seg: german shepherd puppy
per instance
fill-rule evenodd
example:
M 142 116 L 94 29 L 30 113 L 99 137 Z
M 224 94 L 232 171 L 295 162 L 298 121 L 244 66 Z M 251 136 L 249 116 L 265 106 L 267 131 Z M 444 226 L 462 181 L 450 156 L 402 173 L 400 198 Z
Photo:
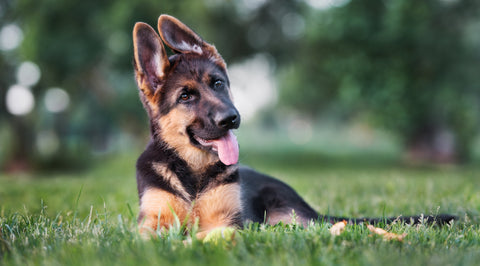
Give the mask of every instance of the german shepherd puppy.
M 292 223 L 292 211 L 296 222 L 306 225 L 312 221 L 322 221 L 333 222 L 345 219 L 353 223 L 387 221 L 393 221 L 393 218 L 379 219 L 351 219 L 340 217 L 328 217 L 320 215 L 307 204 L 291 187 L 278 180 L 237 165 L 239 150 L 236 138 L 232 131 L 240 126 L 240 115 L 232 101 L 226 64 L 214 46 L 206 42 L 191 29 L 175 18 L 167 15 L 160 15 L 158 22 L 159 35 L 149 25 L 140 22 L 136 24 L 133 31 L 135 76 L 141 100 L 148 114 L 150 121 L 151 139 L 146 149 L 137 161 L 137 182 L 140 201 L 140 210 L 138 221 L 142 231 L 165 230 L 174 225 L 176 215 L 180 221 L 186 221 L 191 227 L 197 220 L 199 228 L 198 238 L 203 238 L 213 229 L 225 227 L 239 227 L 248 222 L 276 224 L 281 221 L 285 223 Z M 447 215 L 427 218 L 431 221 L 435 220 L 440 223 L 448 222 L 455 217 Z M 414 216 L 400 219 L 409 222 L 418 222 L 420 217 Z M 163 44 L 166 44 L 175 54 L 168 57 Z

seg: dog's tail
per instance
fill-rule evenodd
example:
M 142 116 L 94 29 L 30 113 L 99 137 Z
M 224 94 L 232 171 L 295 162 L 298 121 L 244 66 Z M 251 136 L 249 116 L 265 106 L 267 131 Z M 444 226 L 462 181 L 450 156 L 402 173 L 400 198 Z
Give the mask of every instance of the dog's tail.
M 336 217 L 324 215 L 319 215 L 319 220 L 333 224 L 342 221 L 346 221 L 350 224 L 383 224 L 402 223 L 414 225 L 417 224 L 438 225 L 442 226 L 443 225 L 450 224 L 451 222 L 459 219 L 459 217 L 454 215 L 446 214 L 440 214 L 436 215 L 426 215 L 404 216 L 395 217 L 375 218 L 367 218 L 369 217 L 361 218 L 356 218 Z
M 389 224 L 394 223 L 421 224 L 419 223 L 442 225 L 448 224 L 453 220 L 458 220 L 457 216 L 447 214 L 427 215 L 407 216 L 376 218 L 350 218 L 325 215 L 320 214 L 308 204 L 289 186 L 281 181 L 259 173 L 245 167 L 241 167 L 239 171 L 241 178 L 241 183 L 243 190 L 244 206 L 246 206 L 244 215 L 247 220 L 259 222 L 271 220 L 276 221 L 280 217 L 288 216 L 293 210 L 297 218 L 302 224 L 307 225 L 312 221 L 335 223 L 345 220 L 351 224 Z M 272 218 L 278 216 L 276 220 Z

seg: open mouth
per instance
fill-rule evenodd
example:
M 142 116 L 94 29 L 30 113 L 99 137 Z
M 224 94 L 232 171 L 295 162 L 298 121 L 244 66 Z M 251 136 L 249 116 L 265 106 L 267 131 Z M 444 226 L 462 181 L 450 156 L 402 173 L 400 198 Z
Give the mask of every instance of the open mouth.
M 203 139 L 197 136 L 193 136 L 193 137 L 199 145 L 203 148 L 210 149 L 216 152 L 218 151 L 218 146 L 214 140 L 209 140 Z
M 190 132 L 190 137 L 193 144 L 207 150 L 211 150 L 217 153 L 219 157 L 220 161 L 226 165 L 232 165 L 238 162 L 239 153 L 239 149 L 237 140 L 235 135 L 234 135 L 232 130 L 228 130 L 226 134 L 216 139 L 204 139 Z

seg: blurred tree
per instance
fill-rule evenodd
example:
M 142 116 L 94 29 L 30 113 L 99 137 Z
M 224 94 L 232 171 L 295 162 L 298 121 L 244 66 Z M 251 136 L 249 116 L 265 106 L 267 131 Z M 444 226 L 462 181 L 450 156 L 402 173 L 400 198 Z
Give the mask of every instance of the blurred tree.
M 314 115 L 326 110 L 348 117 L 366 113 L 375 123 L 388 129 L 399 136 L 404 142 L 411 159 L 420 159 L 441 162 L 457 160 L 464 161 L 469 159 L 473 139 L 476 135 L 479 123 L 480 76 L 478 72 L 480 65 L 480 39 L 478 35 L 480 28 L 480 2 L 475 0 L 428 0 L 422 1 L 408 0 L 396 1 L 374 0 L 353 0 L 344 6 L 327 10 L 312 10 L 307 14 L 305 36 L 296 48 L 293 62 L 282 71 L 282 83 L 281 99 L 284 103 Z
M 142 21 L 155 27 L 159 14 L 166 13 L 177 17 L 200 33 L 205 39 L 214 43 L 228 62 L 239 60 L 259 51 L 271 51 L 276 57 L 284 54 L 281 49 L 287 49 L 289 40 L 282 35 L 282 16 L 295 11 L 300 5 L 295 1 L 236 1 L 196 0 L 174 1 L 145 0 L 131 1 L 63 0 L 9 0 L 0 2 L 0 27 L 13 22 L 22 29 L 24 38 L 20 48 L 9 52 L 0 52 L 1 80 L 0 127 L 9 128 L 10 134 L 6 138 L 10 144 L 6 153 L 5 159 L 0 163 L 0 167 L 20 166 L 24 168 L 39 167 L 83 167 L 92 153 L 104 153 L 123 145 L 129 138 L 124 135 L 136 136 L 146 133 L 145 121 L 146 117 L 137 96 L 138 92 L 133 80 L 131 31 L 135 22 Z M 14 115 L 7 112 L 4 98 L 8 87 L 15 84 L 15 69 L 25 60 L 34 62 L 41 71 L 41 80 L 30 88 L 35 100 L 35 107 L 29 114 Z M 52 87 L 62 89 L 70 99 L 68 108 L 59 112 L 53 112 L 46 105 Z
M 177 17 L 195 29 L 207 40 L 215 44 L 229 64 L 256 53 L 265 53 L 280 70 L 281 102 L 315 116 L 326 111 L 348 118 L 364 113 L 378 125 L 384 126 L 402 137 L 411 152 L 434 160 L 468 159 L 471 142 L 478 126 L 479 66 L 480 24 L 479 19 L 480 2 L 473 0 L 390 1 L 386 0 L 338 0 L 344 5 L 319 11 L 308 4 L 316 1 L 266 0 L 251 1 L 189 0 L 180 1 L 152 0 L 123 1 L 67 0 L 6 0 L 0 2 L 0 27 L 13 22 L 22 29 L 24 38 L 20 49 L 0 53 L 0 136 L 9 145 L 0 148 L 0 166 L 17 165 L 52 167 L 78 167 L 94 153 L 108 152 L 133 139 L 125 136 L 145 135 L 145 115 L 138 98 L 131 69 L 132 53 L 131 31 L 136 21 L 144 21 L 155 27 L 159 14 L 167 13 Z M 24 115 L 11 115 L 5 105 L 6 89 L 16 83 L 15 74 L 19 64 L 28 60 L 38 65 L 42 73 L 40 81 L 31 88 L 36 101 L 33 111 Z M 47 95 L 52 87 L 59 87 L 68 93 L 70 104 L 63 112 L 53 112 L 46 107 Z M 5 139 L 5 128 L 10 129 Z

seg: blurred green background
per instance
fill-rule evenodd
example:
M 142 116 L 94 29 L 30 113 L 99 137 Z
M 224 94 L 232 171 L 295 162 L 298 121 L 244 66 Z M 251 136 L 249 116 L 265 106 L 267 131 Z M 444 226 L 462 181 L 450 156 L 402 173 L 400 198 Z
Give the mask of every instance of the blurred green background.
M 1 0 L 0 8 L 0 169 L 5 172 L 67 170 L 84 169 L 105 156 L 129 153 L 138 155 L 148 139 L 147 117 L 138 98 L 138 93 L 133 77 L 131 32 L 135 22 L 144 21 L 155 27 L 158 16 L 163 13 L 173 15 L 191 27 L 209 42 L 214 44 L 228 63 L 233 93 L 244 122 L 237 133 L 241 147 L 241 160 L 252 163 L 259 155 L 265 163 L 334 164 L 338 162 L 353 165 L 392 163 L 474 163 L 478 158 L 478 144 L 480 85 L 480 0 L 242 0 L 236 1 L 204 0 L 165 1 L 161 0 L 113 1 L 81 0 Z

